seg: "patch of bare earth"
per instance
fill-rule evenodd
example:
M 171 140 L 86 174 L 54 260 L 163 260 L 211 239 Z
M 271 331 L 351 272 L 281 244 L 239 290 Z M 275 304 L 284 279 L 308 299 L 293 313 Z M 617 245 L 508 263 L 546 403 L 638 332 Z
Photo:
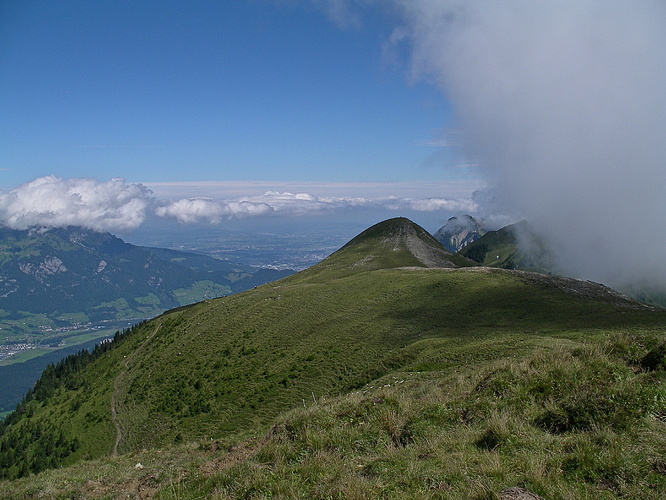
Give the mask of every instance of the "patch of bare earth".
M 252 438 L 236 445 L 228 447 L 223 447 L 220 442 L 215 441 L 210 444 L 207 451 L 216 452 L 223 451 L 222 456 L 217 456 L 213 459 L 205 462 L 199 469 L 202 474 L 207 477 L 213 476 L 220 471 L 227 470 L 240 463 L 245 461 L 257 452 L 266 441 L 266 439 L 258 440 L 260 439 Z

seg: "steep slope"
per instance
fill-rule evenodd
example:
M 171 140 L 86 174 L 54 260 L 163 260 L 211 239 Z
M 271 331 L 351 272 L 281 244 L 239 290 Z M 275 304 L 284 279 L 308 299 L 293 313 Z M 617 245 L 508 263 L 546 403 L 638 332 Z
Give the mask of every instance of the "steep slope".
M 127 310 L 139 315 L 145 309 L 149 313 L 156 309 L 149 307 L 156 303 L 168 308 L 179 304 L 171 291 L 193 282 L 187 269 L 164 261 L 111 235 L 73 228 L 38 232 L 3 230 L 1 271 L 2 279 L 3 308 L 16 315 L 18 311 L 49 314 L 55 311 L 66 313 L 88 311 L 93 321 L 115 317 L 116 307 L 111 304 L 121 298 L 128 300 Z
M 665 498 L 664 459 L 666 455 L 666 401 L 662 398 L 666 382 L 665 333 L 627 330 L 623 334 L 594 337 L 542 339 L 527 352 L 518 348 L 502 359 L 483 361 L 472 357 L 457 365 L 454 373 L 436 370 L 395 373 L 340 398 L 319 397 L 278 416 L 268 431 L 249 438 L 208 439 L 158 450 L 150 450 L 85 462 L 13 481 L 0 481 L 3 499 L 50 498 L 424 498 L 457 500 L 463 498 L 536 499 L 527 490 L 545 499 L 568 498 L 586 500 L 613 498 L 659 500 Z M 517 346 L 527 340 L 518 336 Z
M 555 338 L 568 339 L 605 335 L 614 331 L 663 329 L 666 315 L 614 294 L 604 287 L 574 280 L 556 281 L 546 276 L 487 268 L 428 268 L 405 248 L 420 245 L 418 231 L 406 220 L 391 220 L 362 233 L 321 265 L 283 280 L 239 294 L 172 311 L 116 337 L 116 341 L 91 356 L 82 355 L 46 372 L 30 397 L 8 420 L 0 438 L 0 469 L 8 477 L 89 458 L 190 441 L 266 431 L 277 414 L 311 400 L 343 394 L 396 372 L 437 371 L 450 374 L 459 367 L 526 352 Z M 392 267 L 371 269 L 382 260 Z
M 438 229 L 433 236 L 438 241 L 449 251 L 455 253 L 477 240 L 486 232 L 475 218 L 469 215 L 462 215 L 449 218 L 445 225 Z

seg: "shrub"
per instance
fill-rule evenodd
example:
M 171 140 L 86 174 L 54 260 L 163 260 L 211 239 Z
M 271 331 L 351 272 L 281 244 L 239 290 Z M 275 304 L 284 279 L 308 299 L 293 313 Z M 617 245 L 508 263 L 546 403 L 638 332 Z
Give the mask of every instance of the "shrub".
M 663 343 L 651 350 L 639 361 L 639 365 L 645 370 L 650 371 L 662 370 L 666 369 L 666 343 Z

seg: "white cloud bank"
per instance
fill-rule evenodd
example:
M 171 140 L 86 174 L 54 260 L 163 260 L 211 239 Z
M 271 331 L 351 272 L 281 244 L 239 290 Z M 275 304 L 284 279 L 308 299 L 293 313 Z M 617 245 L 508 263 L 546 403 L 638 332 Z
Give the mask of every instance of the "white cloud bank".
M 445 213 L 476 212 L 477 206 L 473 200 L 459 200 L 439 198 L 430 198 L 416 199 L 391 196 L 387 197 L 356 197 L 318 196 L 302 192 L 298 193 L 267 191 L 262 195 L 248 196 L 233 200 L 219 200 L 208 198 L 197 198 L 183 199 L 167 202 L 156 209 L 156 214 L 161 217 L 171 217 L 182 223 L 205 223 L 218 224 L 225 219 L 243 218 L 258 216 L 287 216 L 322 215 L 364 209 L 377 209 L 399 213 L 407 210 L 425 212 L 445 211 Z
M 0 194 L 0 218 L 6 226 L 16 229 L 27 229 L 33 227 L 51 227 L 80 226 L 99 231 L 128 231 L 138 228 L 145 220 L 146 212 L 152 201 L 150 190 L 139 184 L 127 184 L 124 179 L 116 178 L 100 183 L 93 179 L 83 178 L 64 179 L 54 176 L 47 176 L 26 183 L 7 193 Z
M 184 224 L 204 223 L 216 225 L 231 219 L 278 216 L 291 217 L 310 215 L 325 215 L 367 209 L 385 211 L 387 216 L 402 215 L 405 211 L 428 212 L 442 212 L 445 219 L 452 213 L 467 212 L 475 214 L 477 203 L 463 196 L 449 199 L 438 197 L 414 197 L 414 191 L 420 190 L 418 186 L 403 186 L 408 196 L 400 196 L 400 184 L 379 185 L 370 183 L 366 186 L 355 184 L 346 188 L 366 191 L 367 196 L 316 195 L 306 192 L 270 191 L 230 199 L 212 196 L 200 196 L 171 199 L 158 199 L 152 190 L 141 184 L 129 183 L 119 177 L 103 182 L 87 178 L 64 179 L 54 176 L 47 176 L 26 183 L 7 193 L 0 194 L 0 224 L 16 229 L 47 227 L 81 226 L 98 231 L 127 232 L 139 228 L 152 213 L 161 218 L 172 219 Z M 329 186 L 317 184 L 319 191 L 340 190 L 341 185 Z M 209 195 L 225 187 L 222 183 L 208 188 Z M 234 185 L 232 189 L 235 193 L 240 186 Z
M 191 199 L 181 199 L 170 202 L 162 206 L 157 207 L 155 211 L 156 215 L 167 218 L 173 218 L 182 223 L 192 223 L 205 222 L 213 224 L 218 224 L 225 218 L 239 218 L 266 215 L 274 211 L 273 207 L 265 203 L 256 203 L 245 201 L 219 201 L 208 199 L 195 198 Z

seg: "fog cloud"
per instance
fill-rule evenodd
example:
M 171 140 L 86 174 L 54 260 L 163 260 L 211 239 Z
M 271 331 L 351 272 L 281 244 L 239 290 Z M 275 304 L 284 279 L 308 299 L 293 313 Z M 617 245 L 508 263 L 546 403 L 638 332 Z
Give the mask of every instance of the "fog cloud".
M 454 106 L 467 157 L 497 172 L 497 195 L 516 217 L 528 218 L 548 244 L 563 272 L 617 286 L 633 283 L 666 283 L 666 234 L 663 230 L 666 200 L 666 3 L 659 0 L 580 0 L 572 1 L 492 0 L 394 0 L 404 20 L 393 38 L 396 43 L 409 44 L 414 78 L 425 78 L 438 86 Z

